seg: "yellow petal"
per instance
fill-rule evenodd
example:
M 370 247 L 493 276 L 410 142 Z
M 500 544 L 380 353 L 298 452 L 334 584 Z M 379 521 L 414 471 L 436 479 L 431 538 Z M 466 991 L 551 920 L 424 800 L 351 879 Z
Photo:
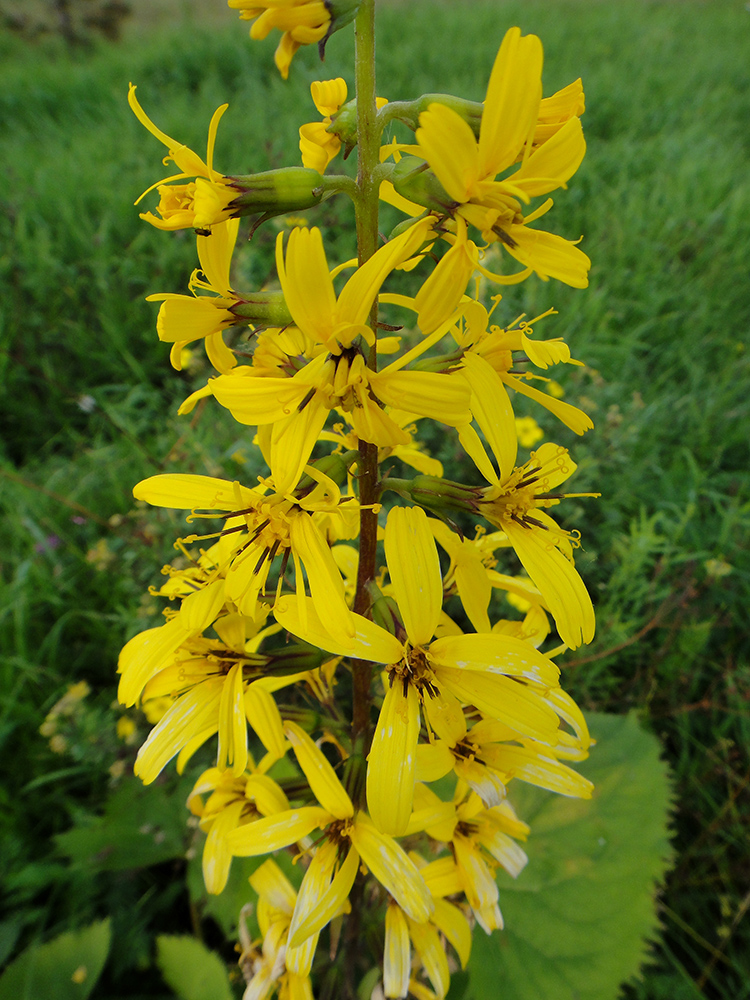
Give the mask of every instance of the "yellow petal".
M 133 493 L 136 499 L 146 501 L 152 505 L 176 509 L 227 510 L 237 510 L 251 505 L 259 496 L 258 492 L 226 480 L 202 476 L 185 474 L 169 474 L 154 476 L 140 482 L 134 488 Z
M 508 536 L 526 571 L 543 595 L 546 604 L 555 621 L 560 636 L 564 643 L 573 649 L 592 640 L 595 628 L 595 617 L 590 597 L 580 576 L 574 566 L 558 548 L 550 542 L 548 532 L 542 529 L 532 530 L 510 521 L 505 526 Z M 543 511 L 536 511 L 535 515 L 542 515 Z
M 572 287 L 583 288 L 588 287 L 588 274 L 591 264 L 590 259 L 574 243 L 554 234 L 539 230 L 532 229 L 524 225 L 510 225 L 509 234 L 514 242 L 513 246 L 505 245 L 508 252 L 523 264 L 531 268 L 543 278 L 552 277 Z
M 283 791 L 277 783 L 267 775 L 256 772 L 248 776 L 245 783 L 245 796 L 247 800 L 253 803 L 260 814 L 264 816 L 269 816 L 289 809 L 289 803 Z
M 290 540 L 293 548 L 298 552 L 306 570 L 313 603 L 326 630 L 337 640 L 348 643 L 354 638 L 354 624 L 351 613 L 346 603 L 344 585 L 340 572 L 333 557 L 331 548 L 313 519 L 305 513 L 291 520 Z
M 338 819 L 350 818 L 354 813 L 353 805 L 332 767 L 318 747 L 304 730 L 294 722 L 286 721 L 285 726 L 285 733 L 294 750 L 298 762 L 306 776 L 311 789 L 322 806 L 333 816 Z
M 231 864 L 232 856 L 226 844 L 226 835 L 238 825 L 244 805 L 242 801 L 232 803 L 220 812 L 211 826 L 204 847 L 202 859 L 202 870 L 207 892 L 211 894 L 220 894 L 226 886 Z
M 219 704 L 225 680 L 221 677 L 207 680 L 182 695 L 170 708 L 153 730 L 139 751 L 134 771 L 145 784 L 150 784 L 172 758 L 195 736 L 210 728 L 215 733 L 219 724 Z
M 272 695 L 261 683 L 256 682 L 249 685 L 244 697 L 244 711 L 248 721 L 268 752 L 279 758 L 283 756 L 287 748 L 284 739 L 283 726 L 280 714 Z
M 469 634 L 461 636 L 447 636 L 436 640 L 430 645 L 429 660 L 433 666 L 444 666 L 523 678 L 544 687 L 556 687 L 559 683 L 559 668 L 547 657 L 527 642 L 510 636 L 493 634 Z
M 434 782 L 448 774 L 453 768 L 454 758 L 447 744 L 443 740 L 430 744 L 419 744 L 416 748 L 416 768 L 415 777 L 418 782 Z M 411 818 L 406 832 L 413 831 L 415 822 L 423 823 L 425 818 L 414 812 Z
M 420 416 L 437 420 L 450 426 L 458 426 L 470 421 L 470 389 L 464 381 L 444 374 L 420 371 L 395 371 L 371 376 L 370 381 L 377 398 L 386 404 L 395 408 L 405 409 Z
M 329 116 L 337 112 L 346 101 L 347 95 L 347 85 L 344 79 L 339 77 L 334 79 L 322 81 L 313 81 L 310 85 L 311 95 L 317 109 L 322 116 Z
M 380 832 L 398 836 L 407 830 L 413 800 L 416 764 L 415 752 L 419 730 L 419 700 L 415 689 L 410 684 L 405 687 L 397 677 L 386 693 L 381 710 L 368 759 L 367 778 L 367 798 L 369 813 Z
M 462 911 L 456 906 L 443 899 L 436 899 L 432 922 L 448 940 L 455 949 L 461 964 L 461 968 L 465 968 L 470 956 L 471 946 L 471 928 Z
M 276 489 L 282 493 L 287 493 L 294 489 L 306 466 L 330 411 L 321 395 L 317 393 L 301 412 L 294 413 L 286 419 L 277 419 L 272 428 L 269 460 Z
M 493 177 L 512 163 L 535 128 L 542 91 L 541 80 L 543 56 L 541 42 L 536 35 L 521 36 L 520 28 L 515 27 L 507 31 L 496 57 L 487 90 L 480 129 L 478 167 L 480 178 Z
M 437 626 L 442 605 L 443 588 L 439 560 L 433 536 L 425 512 L 420 508 L 393 507 L 389 513 L 385 531 L 385 555 L 396 601 L 408 636 L 413 645 L 426 645 L 432 637 Z
M 421 868 L 420 872 L 436 902 L 438 898 L 456 894 L 463 891 L 460 873 L 452 856 L 446 856 L 436 860 Z
M 546 408 L 578 435 L 581 435 L 594 426 L 590 417 L 583 411 L 561 400 L 556 399 L 547 393 L 541 392 L 520 379 L 506 374 L 501 376 L 502 380 L 512 388 L 523 395 L 527 396 Z
M 118 699 L 123 705 L 130 706 L 135 704 L 148 681 L 171 662 L 175 652 L 190 634 L 177 617 L 160 627 L 146 630 L 133 638 L 124 646 L 119 655 L 118 670 L 121 674 L 118 690 Z
M 515 466 L 517 454 L 517 438 L 514 413 L 506 390 L 497 374 L 488 362 L 478 354 L 467 352 L 462 359 L 463 373 L 472 390 L 471 405 L 472 414 L 479 425 L 498 462 L 501 480 L 510 475 Z
M 255 821 L 238 828 L 229 835 L 227 839 L 232 854 L 236 856 L 258 856 L 289 846 L 305 837 L 315 829 L 327 825 L 331 819 L 330 814 L 320 807 L 308 806 L 272 815 Z
M 232 313 L 224 307 L 224 301 L 208 296 L 175 295 L 163 301 L 157 317 L 157 333 L 161 341 L 187 343 L 210 336 L 236 320 Z
M 339 847 L 337 842 L 326 841 L 317 850 L 303 878 L 289 930 L 289 944 L 296 948 L 309 936 L 320 931 L 342 907 L 347 899 L 355 878 L 359 863 L 359 855 L 355 849 L 350 848 L 342 865 L 338 865 Z
M 197 236 L 197 248 L 201 268 L 209 284 L 222 296 L 231 296 L 230 270 L 231 260 L 238 233 L 239 219 L 232 219 L 214 225 L 210 236 Z
M 280 911 L 291 918 L 296 900 L 296 893 L 291 884 L 273 859 L 267 859 L 249 878 L 249 882 L 257 894 L 262 897 L 270 904 L 272 908 Z
M 531 154 L 514 174 L 507 178 L 508 182 L 518 187 L 531 197 L 545 194 L 564 184 L 577 170 L 583 159 L 586 149 L 580 118 L 575 117 L 570 119 L 556 134 Z
M 396 638 L 385 630 L 359 615 L 352 614 L 355 626 L 355 635 L 350 645 L 338 642 L 327 632 L 316 611 L 314 604 L 309 598 L 305 598 L 307 625 L 303 628 L 296 598 L 284 597 L 277 602 L 273 612 L 279 624 L 294 635 L 318 647 L 339 655 L 350 655 L 357 658 L 385 664 L 398 663 L 403 655 L 403 646 Z
M 448 691 L 441 691 L 436 695 L 425 699 L 425 713 L 430 725 L 440 740 L 445 742 L 448 746 L 453 747 L 463 739 L 467 732 L 465 717 L 460 703 Z
M 409 917 L 420 924 L 430 918 L 434 905 L 426 885 L 417 868 L 397 842 L 387 835 L 381 833 L 360 812 L 350 833 L 353 843 L 365 863 L 375 877 L 393 897 Z
M 281 253 L 283 234 L 279 234 L 277 241 L 277 268 L 287 306 L 297 326 L 306 334 L 318 343 L 326 343 L 333 331 L 336 298 L 319 229 L 296 228 L 290 233 L 285 262 Z
M 436 927 L 429 923 L 417 924 L 410 921 L 409 929 L 413 945 L 424 967 L 426 973 L 438 997 L 445 997 L 450 983 L 450 975 L 447 958 Z
M 409 228 L 406 232 L 389 241 L 352 275 L 339 296 L 336 312 L 337 322 L 358 325 L 366 322 L 374 299 L 387 275 L 398 265 L 410 257 L 421 245 L 427 236 L 431 223 L 429 219 L 424 219 Z
M 180 608 L 179 619 L 181 626 L 187 630 L 194 633 L 203 631 L 218 615 L 224 605 L 225 593 L 225 584 L 223 580 L 219 579 L 190 595 L 183 600 Z
M 244 708 L 242 664 L 236 663 L 229 671 L 224 680 L 219 709 L 217 767 L 222 768 L 230 766 L 235 777 L 241 775 L 245 769 L 248 757 L 247 738 L 247 727 Z
M 310 391 L 310 385 L 294 378 L 256 377 L 248 377 L 242 374 L 242 368 L 238 368 L 231 373 L 219 376 L 210 382 L 211 390 L 218 402 L 230 411 L 238 422 L 250 425 L 255 425 L 276 422 L 295 414 L 299 406 Z
M 558 718 L 537 693 L 523 684 L 506 677 L 475 670 L 468 671 L 460 668 L 439 667 L 434 669 L 439 681 L 464 703 L 473 705 L 483 713 L 506 724 L 517 733 L 553 746 L 557 741 Z
M 383 965 L 383 984 L 385 996 L 389 998 L 399 998 L 407 996 L 411 963 L 411 953 L 408 927 L 404 913 L 397 905 L 390 903 L 386 910 L 385 923 L 385 941 Z
M 450 198 L 459 203 L 469 201 L 479 176 L 479 149 L 471 127 L 456 112 L 444 105 L 437 103 L 430 105 L 427 111 L 420 115 L 420 125 L 415 134 L 420 147 L 420 153 L 425 159 Z

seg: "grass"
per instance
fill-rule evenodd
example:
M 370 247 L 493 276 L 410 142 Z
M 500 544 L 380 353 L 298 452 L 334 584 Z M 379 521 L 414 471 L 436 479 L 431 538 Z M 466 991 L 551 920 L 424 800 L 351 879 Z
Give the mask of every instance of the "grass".
M 550 421 L 544 430 L 575 450 L 581 489 L 600 489 L 604 498 L 570 505 L 566 524 L 583 530 L 582 571 L 597 600 L 598 634 L 593 646 L 567 656 L 565 684 L 588 707 L 620 712 L 635 708 L 661 738 L 676 779 L 675 843 L 679 857 L 660 900 L 663 934 L 642 980 L 626 989 L 634 1000 L 750 997 L 750 925 L 747 921 L 750 708 L 748 447 L 750 191 L 747 181 L 748 12 L 736 2 L 494 2 L 425 4 L 384 3 L 380 16 L 379 93 L 406 97 L 437 88 L 480 100 L 499 38 L 511 22 L 542 36 L 547 93 L 581 74 L 586 87 L 588 156 L 568 191 L 557 197 L 551 229 L 584 240 L 595 267 L 586 293 L 532 281 L 506 292 L 505 317 L 557 308 L 547 336 L 563 335 L 587 367 L 560 377 L 568 398 L 593 413 L 597 429 L 583 440 L 568 441 Z M 272 41 L 251 47 L 231 16 L 205 30 L 185 6 L 161 3 L 127 27 L 124 41 L 71 55 L 52 38 L 34 46 L 0 35 L 0 157 L 4 184 L 0 217 L 0 364 L 2 368 L 0 490 L 4 513 L 0 745 L 13 762 L 2 787 L 3 871 L 10 906 L 0 929 L 0 960 L 38 934 L 54 934 L 85 914 L 117 913 L 123 946 L 108 985 L 109 996 L 149 992 L 148 929 L 175 930 L 188 906 L 176 859 L 130 872 L 84 867 L 52 838 L 85 827 L 124 781 L 108 770 L 113 759 L 129 763 L 133 749 L 111 738 L 114 664 L 122 641 L 151 621 L 156 609 L 144 593 L 167 557 L 175 518 L 132 507 L 131 484 L 163 469 L 239 476 L 243 431 L 225 420 L 188 422 L 175 418 L 176 403 L 207 376 L 200 362 L 182 376 L 171 372 L 153 330 L 154 308 L 142 300 L 148 292 L 182 290 L 195 261 L 191 237 L 161 235 L 140 223 L 131 202 L 159 175 L 160 149 L 131 116 L 124 101 L 129 79 L 160 126 L 200 151 L 210 115 L 221 102 L 231 102 L 220 130 L 215 162 L 238 173 L 295 161 L 297 126 L 314 116 L 307 85 L 322 74 L 312 52 L 299 53 L 288 86 L 269 73 Z M 89 682 L 93 693 L 69 722 L 67 755 L 55 754 L 37 732 L 47 712 L 74 680 Z M 263 227 L 238 263 L 249 288 L 262 283 L 270 272 L 274 228 Z M 342 73 L 351 41 L 345 31 L 329 42 L 325 74 Z M 314 220 L 334 229 L 345 213 L 331 202 Z M 336 247 L 342 258 L 352 250 L 344 235 Z

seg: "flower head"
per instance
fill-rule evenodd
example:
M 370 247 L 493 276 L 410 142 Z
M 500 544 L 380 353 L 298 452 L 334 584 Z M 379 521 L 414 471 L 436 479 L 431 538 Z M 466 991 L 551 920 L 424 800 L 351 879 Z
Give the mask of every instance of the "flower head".
M 254 39 L 263 39 L 274 29 L 281 31 L 282 35 L 274 59 L 282 78 L 287 80 L 292 59 L 300 46 L 319 43 L 327 36 L 331 22 L 331 15 L 327 4 L 321 0 L 228 0 L 229 7 L 238 10 L 241 18 L 252 21 L 250 37 Z
M 575 287 L 586 287 L 589 260 L 574 244 L 547 232 L 530 229 L 528 225 L 551 207 L 551 201 L 524 217 L 521 207 L 532 198 L 564 186 L 581 163 L 586 149 L 579 117 L 572 113 L 535 149 L 534 142 L 540 120 L 542 50 L 540 40 L 534 35 L 522 36 L 518 27 L 508 30 L 497 55 L 488 86 L 478 140 L 466 120 L 446 104 L 434 103 L 420 117 L 420 126 L 416 133 L 419 155 L 426 161 L 447 195 L 446 212 L 459 215 L 481 231 L 486 241 L 499 241 L 512 256 L 544 278 L 553 277 Z M 498 180 L 498 176 L 520 160 L 520 165 L 513 173 Z M 555 117 L 555 110 L 547 108 L 543 117 Z
M 228 207 L 238 192 L 228 184 L 228 179 L 213 168 L 213 154 L 218 123 L 229 105 L 221 105 L 214 114 L 209 125 L 206 162 L 186 146 L 161 131 L 144 112 L 135 95 L 136 86 L 130 84 L 128 99 L 131 108 L 142 124 L 167 147 L 169 152 L 164 162 L 172 160 L 181 172 L 152 185 L 137 199 L 136 205 L 155 187 L 159 193 L 158 217 L 149 212 L 140 214 L 142 219 L 163 230 L 172 230 L 188 228 L 207 229 L 217 223 L 230 218 L 232 214 Z M 173 183 L 193 178 L 187 183 Z

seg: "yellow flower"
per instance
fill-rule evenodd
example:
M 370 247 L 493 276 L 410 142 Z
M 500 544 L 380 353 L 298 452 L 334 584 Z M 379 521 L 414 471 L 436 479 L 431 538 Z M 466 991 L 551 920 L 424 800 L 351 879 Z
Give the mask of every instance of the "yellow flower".
M 210 236 L 197 236 L 197 246 L 203 279 L 196 270 L 189 281 L 193 296 L 165 293 L 149 295 L 146 301 L 162 301 L 157 320 L 158 339 L 174 344 L 169 357 L 175 370 L 182 370 L 182 348 L 196 340 L 203 339 L 209 360 L 218 371 L 225 372 L 236 366 L 236 358 L 223 341 L 222 330 L 237 323 L 239 318 L 231 310 L 240 300 L 231 290 L 229 273 L 231 259 L 238 232 L 239 219 L 232 219 L 214 226 Z M 197 290 L 208 291 L 211 295 L 196 295 Z
M 557 759 L 558 754 L 580 760 L 587 757 L 590 739 L 583 715 L 571 699 L 558 690 L 549 704 L 556 711 L 558 704 L 566 720 L 575 724 L 575 736 L 568 733 L 557 749 L 523 738 L 517 746 L 518 737 L 508 726 L 494 720 L 484 719 L 468 729 L 464 712 L 454 697 L 445 692 L 426 703 L 425 711 L 434 739 L 417 747 L 417 781 L 437 781 L 453 770 L 458 778 L 466 782 L 488 807 L 499 805 L 505 797 L 507 784 L 514 777 L 566 796 L 590 798 L 592 787 L 590 782 Z M 563 694 L 563 700 L 557 699 L 557 694 Z
M 402 998 L 410 991 L 416 995 L 420 985 L 413 977 L 411 950 L 412 944 L 419 962 L 434 988 L 436 997 L 441 998 L 447 994 L 450 983 L 450 969 L 441 934 L 453 945 L 459 957 L 461 968 L 465 968 L 471 950 L 471 930 L 467 919 L 458 907 L 440 898 L 433 898 L 434 911 L 429 921 L 417 924 L 392 899 L 389 903 L 385 918 L 385 942 L 383 968 L 383 987 L 386 998 Z
M 446 593 L 457 592 L 468 618 L 477 632 L 491 632 L 491 627 L 487 611 L 489 605 L 493 583 L 489 571 L 495 564 L 493 553 L 495 548 L 509 544 L 504 533 L 498 532 L 491 535 L 479 534 L 473 540 L 460 537 L 443 522 L 435 519 L 429 519 L 428 523 L 434 537 L 450 557 L 450 564 L 443 583 Z
M 320 43 L 327 35 L 331 22 L 328 4 L 320 0 L 228 0 L 229 7 L 240 11 L 240 18 L 253 21 L 249 35 L 254 39 L 264 39 L 272 30 L 277 29 L 283 32 L 281 40 L 275 54 L 275 63 L 283 79 L 287 79 L 292 58 L 301 45 Z
M 360 337 L 372 344 L 376 336 L 366 324 L 372 304 L 385 277 L 422 245 L 431 224 L 428 219 L 379 249 L 348 281 L 337 298 L 327 264 L 319 230 L 294 229 L 290 236 L 285 260 L 282 251 L 281 233 L 277 245 L 277 264 L 285 300 L 296 325 L 311 342 L 327 349 L 290 376 L 258 378 L 256 369 L 245 365 L 210 382 L 207 389 L 239 422 L 252 425 L 272 424 L 267 457 L 279 493 L 294 489 L 331 410 L 344 410 L 360 440 L 386 447 L 409 444 L 410 438 L 382 406 L 401 408 L 455 427 L 468 421 L 468 389 L 451 376 L 430 372 L 401 370 L 409 358 L 406 354 L 378 373 L 368 369 L 363 353 L 354 343 Z
M 269 493 L 266 487 L 247 488 L 225 480 L 182 474 L 155 476 L 141 482 L 134 488 L 134 496 L 153 505 L 169 508 L 217 512 L 201 516 L 225 518 L 226 526 L 222 535 L 227 552 L 223 571 L 227 578 L 211 585 L 222 588 L 222 597 L 234 602 L 241 613 L 253 617 L 257 612 L 259 597 L 265 594 L 270 569 L 275 557 L 282 559 L 277 590 L 281 587 L 285 568 L 290 559 L 295 569 L 297 592 L 301 601 L 305 594 L 304 569 L 315 607 L 330 629 L 344 642 L 353 635 L 353 626 L 345 600 L 343 583 L 326 538 L 318 524 L 316 515 L 334 516 L 342 499 L 334 481 L 310 468 L 317 481 L 314 487 L 298 499 L 279 492 Z
M 527 416 L 525 417 L 515 418 L 516 431 L 519 443 L 524 448 L 531 448 L 544 437 L 544 431 L 532 417 Z
M 233 853 L 239 856 L 257 856 L 292 845 L 318 829 L 323 831 L 301 884 L 289 928 L 289 945 L 296 947 L 321 930 L 343 906 L 348 896 L 361 861 L 369 868 L 372 874 L 415 922 L 422 923 L 431 916 L 434 906 L 430 893 L 414 864 L 395 840 L 377 830 L 365 813 L 357 812 L 331 765 L 310 737 L 296 724 L 287 721 L 284 731 L 292 745 L 299 764 L 319 805 L 298 807 L 252 823 L 231 833 L 228 842 Z
M 154 673 L 139 692 L 130 674 L 138 672 L 138 655 L 142 647 L 139 635 L 123 649 L 120 659 L 122 674 L 119 696 L 122 702 L 133 690 L 145 700 L 171 695 L 175 700 L 139 750 L 134 770 L 146 785 L 151 783 L 174 756 L 180 754 L 178 770 L 207 739 L 218 733 L 217 767 L 230 767 L 236 777 L 244 771 L 248 760 L 247 723 L 251 725 L 268 751 L 281 757 L 284 743 L 280 715 L 270 692 L 299 680 L 303 672 L 274 677 L 274 654 L 257 654 L 257 648 L 269 633 L 244 616 L 232 612 L 214 620 L 213 627 L 219 638 L 199 636 L 184 640 L 175 650 L 156 662 Z
M 316 107 L 323 117 L 323 121 L 306 124 L 299 128 L 300 148 L 303 166 L 317 170 L 321 175 L 340 149 L 341 142 L 338 136 L 328 131 L 333 116 L 347 100 L 347 84 L 341 77 L 333 80 L 311 82 L 311 94 Z
M 401 410 L 396 410 L 389 408 L 386 413 L 402 429 L 409 439 L 407 443 L 380 448 L 378 454 L 378 465 L 393 456 L 424 474 L 439 477 L 443 477 L 443 467 L 441 463 L 427 454 L 422 444 L 414 439 L 416 432 L 416 421 L 421 418 Z M 344 424 L 335 424 L 331 431 L 321 431 L 318 440 L 337 443 L 340 449 L 357 450 L 359 439 L 354 431 L 347 432 Z M 348 414 L 341 414 L 346 418 Z
M 537 125 L 541 98 L 542 47 L 536 35 L 522 36 L 518 27 L 508 30 L 497 56 L 488 85 L 478 142 L 469 125 L 457 112 L 443 104 L 434 103 L 420 117 L 420 127 L 416 133 L 420 156 L 425 159 L 454 204 L 450 214 L 457 213 L 480 230 L 487 241 L 500 241 L 512 256 L 544 278 L 553 277 L 575 287 L 586 287 L 590 260 L 572 243 L 550 233 L 528 228 L 528 224 L 548 210 L 550 201 L 524 218 L 520 206 L 535 197 L 565 186 L 582 161 L 586 149 L 579 118 L 574 114 L 535 150 L 531 146 Z M 514 173 L 498 181 L 497 177 L 520 158 L 522 163 Z
M 450 844 L 453 857 L 438 859 L 420 870 L 429 885 L 433 879 L 446 895 L 459 891 L 464 893 L 477 921 L 486 933 L 503 928 L 503 919 L 498 903 L 499 895 L 494 873 L 499 865 L 516 879 L 529 860 L 514 838 L 526 840 L 530 828 L 517 818 L 510 804 L 506 801 L 489 809 L 485 808 L 479 796 L 472 791 L 466 796 L 467 786 L 459 781 L 452 803 L 444 803 L 426 786 L 418 784 L 415 796 L 415 809 L 409 833 L 425 830 L 433 840 Z
M 438 555 L 426 516 L 420 508 L 392 508 L 385 530 L 385 550 L 392 588 L 403 625 L 403 640 L 355 613 L 355 641 L 344 644 L 332 639 L 310 607 L 306 624 L 301 621 L 295 603 L 280 600 L 274 613 L 280 624 L 294 635 L 332 652 L 387 665 L 389 681 L 372 744 L 367 771 L 367 799 L 370 813 L 379 830 L 396 836 L 403 834 L 409 823 L 414 786 L 421 707 L 444 690 L 510 727 L 517 735 L 553 745 L 557 743 L 558 718 L 543 698 L 547 691 L 558 686 L 559 671 L 553 663 L 527 643 L 506 636 L 487 634 L 448 636 L 430 642 L 440 620 L 443 588 Z
M 209 125 L 206 163 L 190 149 L 162 132 L 144 112 L 135 95 L 136 86 L 130 84 L 128 99 L 131 108 L 142 124 L 169 149 L 165 162 L 173 160 L 181 172 L 152 185 L 137 199 L 136 204 L 156 187 L 161 198 L 157 208 L 160 218 L 149 212 L 141 214 L 142 219 L 163 230 L 191 228 L 201 229 L 210 227 L 231 217 L 228 205 L 239 193 L 227 183 L 227 179 L 212 167 L 214 145 L 219 121 L 229 105 L 221 105 L 214 114 Z M 191 177 L 196 179 L 186 184 L 171 184 Z
M 342 145 L 341 138 L 330 127 L 334 118 L 347 100 L 347 84 L 341 77 L 333 80 L 311 82 L 311 94 L 317 109 L 323 117 L 323 121 L 305 124 L 299 128 L 300 140 L 299 144 L 303 166 L 317 170 L 321 175 L 338 153 Z M 381 108 L 388 102 L 385 98 L 376 98 L 376 108 Z
M 581 435 L 594 426 L 592 420 L 582 410 L 529 386 L 525 380 L 533 376 L 515 373 L 514 352 L 519 352 L 537 366 L 546 369 L 549 365 L 561 362 L 579 365 L 570 355 L 569 347 L 560 339 L 541 341 L 532 338 L 532 321 L 524 321 L 522 316 L 506 329 L 493 326 L 488 330 L 489 314 L 479 302 L 472 302 L 465 307 L 463 322 L 451 331 L 462 352 L 460 360 L 462 377 L 468 382 L 472 392 L 471 405 L 472 413 L 497 459 L 502 478 L 510 474 L 516 463 L 518 441 L 515 420 L 507 389 L 511 389 L 541 404 L 577 434 Z
M 200 819 L 200 828 L 207 834 L 202 857 L 202 870 L 207 891 L 211 894 L 222 893 L 228 879 L 232 858 L 226 842 L 227 835 L 233 830 L 260 817 L 274 814 L 289 808 L 289 803 L 280 786 L 266 772 L 278 759 L 277 755 L 267 754 L 257 767 L 248 753 L 248 772 L 236 776 L 233 771 L 214 767 L 203 772 L 197 780 L 190 793 L 187 804 L 191 812 Z
M 560 494 L 555 491 L 577 468 L 566 449 L 548 442 L 532 453 L 529 461 L 498 480 L 478 438 L 461 437 L 469 453 L 493 484 L 485 490 L 477 508 L 483 517 L 506 534 L 527 573 L 540 592 L 556 623 L 561 639 L 571 648 L 590 642 L 594 636 L 595 619 L 590 597 L 573 563 L 572 550 L 579 545 L 578 535 L 562 530 L 545 511 L 566 497 L 581 496 L 595 497 L 599 494 Z

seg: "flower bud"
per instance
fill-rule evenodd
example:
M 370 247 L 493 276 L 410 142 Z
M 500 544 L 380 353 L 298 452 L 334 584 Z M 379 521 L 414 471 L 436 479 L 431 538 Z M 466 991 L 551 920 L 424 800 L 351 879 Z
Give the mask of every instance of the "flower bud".
M 324 191 L 323 177 L 317 171 L 302 167 L 287 167 L 255 174 L 226 177 L 224 181 L 240 193 L 227 205 L 234 217 L 264 213 L 267 217 L 310 208 L 320 204 Z
M 289 312 L 282 292 L 268 292 L 250 293 L 242 294 L 238 302 L 228 310 L 234 315 L 257 326 L 268 327 L 283 327 L 293 324 L 293 319 Z
M 451 213 L 459 204 L 451 199 L 434 174 L 423 160 L 412 156 L 404 156 L 394 168 L 390 179 L 397 193 L 410 200 L 440 214 Z
M 412 101 L 398 102 L 398 119 L 414 131 L 419 127 L 419 115 L 428 110 L 431 104 L 437 103 L 450 108 L 469 124 L 476 138 L 478 139 L 482 118 L 483 104 L 479 102 L 473 102 L 450 95 L 440 94 L 426 94 Z
M 331 118 L 332 119 L 327 131 L 338 137 L 344 148 L 344 159 L 348 156 L 357 144 L 357 101 L 353 99 L 342 106 Z
M 330 654 L 305 643 L 297 643 L 264 652 L 268 659 L 263 673 L 278 676 L 286 676 L 319 668 L 325 660 L 330 658 Z
M 476 513 L 478 503 L 482 496 L 482 488 L 475 487 L 428 475 L 419 475 L 410 480 L 397 479 L 393 477 L 386 478 L 382 483 L 385 488 L 392 490 L 407 499 L 442 518 L 450 512 L 462 510 Z

